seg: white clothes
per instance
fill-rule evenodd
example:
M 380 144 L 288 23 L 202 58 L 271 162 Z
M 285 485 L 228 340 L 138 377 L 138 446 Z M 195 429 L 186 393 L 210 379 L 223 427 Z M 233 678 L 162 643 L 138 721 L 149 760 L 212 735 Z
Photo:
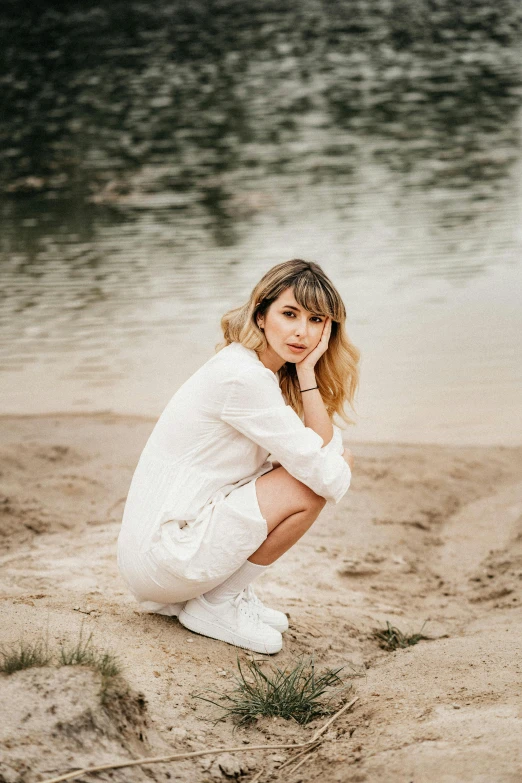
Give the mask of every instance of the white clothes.
M 269 567 L 268 565 L 257 564 L 246 560 L 241 567 L 223 582 L 213 589 L 205 593 L 205 600 L 210 603 L 218 603 L 235 598 L 236 595 L 241 592 L 247 587 Z
M 125 506 L 118 544 L 118 563 L 122 574 L 137 599 L 147 608 L 187 600 L 201 594 L 225 580 L 259 547 L 268 534 L 257 500 L 254 480 L 273 468 L 272 460 L 276 460 L 293 476 L 330 502 L 338 503 L 350 486 L 351 470 L 342 457 L 343 447 L 340 429 L 335 424 L 333 439 L 325 446 L 321 437 L 304 423 L 283 398 L 277 375 L 263 365 L 255 351 L 233 342 L 215 354 L 178 389 L 159 418 L 144 448 L 133 476 Z

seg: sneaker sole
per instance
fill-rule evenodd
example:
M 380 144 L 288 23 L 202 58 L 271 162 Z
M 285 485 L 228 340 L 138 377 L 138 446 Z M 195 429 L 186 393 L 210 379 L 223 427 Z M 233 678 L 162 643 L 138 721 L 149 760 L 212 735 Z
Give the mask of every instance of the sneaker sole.
M 273 654 L 279 652 L 282 648 L 282 643 L 266 643 L 256 642 L 233 632 L 217 624 L 190 614 L 183 609 L 178 618 L 180 623 L 188 629 L 199 634 L 240 647 L 264 654 Z

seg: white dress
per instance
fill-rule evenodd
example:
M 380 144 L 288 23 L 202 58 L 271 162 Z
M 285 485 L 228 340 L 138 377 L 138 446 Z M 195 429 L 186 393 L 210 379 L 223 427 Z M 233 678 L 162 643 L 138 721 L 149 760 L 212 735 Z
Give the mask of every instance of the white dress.
M 338 503 L 349 487 L 351 478 L 350 468 L 342 457 L 343 447 L 340 429 L 334 425 L 334 436 L 327 446 L 315 431 L 307 427 L 282 396 L 277 375 L 263 365 L 255 351 L 235 342 L 216 353 L 178 389 L 159 418 L 143 450 L 131 482 L 118 541 L 118 563 L 121 574 L 143 609 L 166 614 L 178 614 L 178 604 L 205 592 L 225 580 L 260 546 L 267 536 L 267 524 L 260 511 L 254 480 L 273 468 L 271 459 L 276 460 L 292 475 L 328 501 Z

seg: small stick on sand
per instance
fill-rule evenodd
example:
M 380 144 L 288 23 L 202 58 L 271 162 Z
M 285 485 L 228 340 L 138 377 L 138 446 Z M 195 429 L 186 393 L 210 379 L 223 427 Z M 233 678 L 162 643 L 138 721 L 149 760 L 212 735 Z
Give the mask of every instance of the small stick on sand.
M 315 747 L 313 750 L 306 753 L 305 755 L 295 766 L 288 770 L 288 774 L 290 775 L 292 774 L 307 761 L 308 761 L 313 752 L 313 751 L 317 749 Z
M 129 761 L 117 762 L 81 769 L 56 777 L 42 781 L 41 783 L 60 783 L 67 780 L 71 780 L 87 774 L 113 769 L 164 762 L 174 761 L 227 752 L 232 753 L 244 751 L 282 749 L 297 749 L 308 748 L 316 743 L 318 739 L 337 718 L 351 707 L 358 701 L 358 696 L 346 704 L 326 722 L 323 727 L 316 731 L 311 739 L 303 743 L 268 745 L 231 747 L 219 748 L 181 753 L 155 757 L 145 757 Z
M 315 746 L 311 746 L 303 750 L 299 753 L 295 755 L 288 759 L 280 765 L 277 769 L 277 773 L 299 759 L 300 757 L 313 750 L 321 744 L 319 741 Z

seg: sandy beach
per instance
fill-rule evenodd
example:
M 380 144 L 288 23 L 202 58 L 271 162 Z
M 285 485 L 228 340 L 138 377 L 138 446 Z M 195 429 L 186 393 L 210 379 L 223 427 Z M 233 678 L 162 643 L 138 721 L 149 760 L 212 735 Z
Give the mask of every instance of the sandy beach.
M 79 767 L 138 757 L 245 744 L 244 752 L 109 771 L 95 779 L 116 781 L 175 780 L 202 783 L 215 780 L 361 781 L 395 783 L 513 783 L 522 779 L 521 653 L 522 645 L 522 448 L 352 444 L 356 462 L 351 489 L 337 506 L 328 504 L 308 534 L 255 584 L 258 593 L 267 603 L 288 613 L 290 620 L 283 651 L 265 663 L 283 665 L 302 653 L 314 655 L 318 668 L 343 666 L 359 673 L 348 696 L 359 700 L 329 728 L 321 744 L 295 772 L 278 769 L 288 757 L 287 751 L 253 751 L 249 745 L 307 741 L 324 720 L 301 726 L 294 722 L 264 718 L 249 728 L 234 729 L 230 719 L 215 724 L 216 709 L 193 696 L 204 688 L 230 688 L 238 651 L 233 647 L 190 633 L 174 619 L 141 613 L 118 574 L 115 553 L 121 514 L 134 467 L 155 421 L 151 419 L 100 414 L 0 418 L 0 539 L 2 543 L 0 593 L 2 644 L 47 636 L 52 645 L 91 631 L 95 643 L 120 657 L 129 693 L 105 706 L 99 702 L 99 675 L 82 667 L 29 669 L 0 677 L 3 706 L 10 718 L 1 728 L 0 781 L 34 783 Z M 391 653 L 380 648 L 371 631 L 389 622 L 406 632 L 423 631 L 430 639 Z

